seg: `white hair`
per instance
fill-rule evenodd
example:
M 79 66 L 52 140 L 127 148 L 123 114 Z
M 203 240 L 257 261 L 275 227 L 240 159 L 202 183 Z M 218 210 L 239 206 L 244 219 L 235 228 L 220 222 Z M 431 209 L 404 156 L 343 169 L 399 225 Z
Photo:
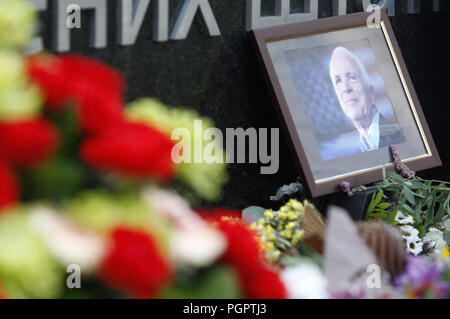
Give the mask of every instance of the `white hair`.
M 338 47 L 334 49 L 330 62 L 330 79 L 331 77 L 333 83 L 335 82 L 331 73 L 331 65 L 334 58 L 336 54 L 340 53 L 344 53 L 351 58 L 356 62 L 361 72 L 363 79 L 368 86 L 372 86 L 370 78 L 368 73 L 365 67 L 362 63 L 357 56 L 347 49 L 343 47 Z

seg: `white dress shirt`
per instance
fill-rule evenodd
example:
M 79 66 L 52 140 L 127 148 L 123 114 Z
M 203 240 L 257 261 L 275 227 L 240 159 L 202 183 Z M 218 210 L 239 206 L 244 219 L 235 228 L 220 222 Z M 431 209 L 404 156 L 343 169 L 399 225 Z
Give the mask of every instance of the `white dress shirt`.
M 379 129 L 380 114 L 381 113 L 377 112 L 373 119 L 368 132 L 367 141 L 360 133 L 360 144 L 361 152 L 366 152 L 376 150 L 379 148 L 379 136 L 380 138 Z

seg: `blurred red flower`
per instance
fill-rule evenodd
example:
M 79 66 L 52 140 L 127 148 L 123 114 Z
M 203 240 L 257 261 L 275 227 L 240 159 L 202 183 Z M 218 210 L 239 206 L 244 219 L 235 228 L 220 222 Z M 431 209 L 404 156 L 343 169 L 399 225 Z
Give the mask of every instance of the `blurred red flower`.
M 19 195 L 18 196 L 19 189 L 18 184 L 14 175 L 12 171 L 7 164 L 0 160 L 0 211 L 9 207 L 17 202 Z M 1 295 L 1 290 L 0 293 Z
M 121 99 L 117 94 L 105 92 L 106 91 L 90 91 L 77 98 L 76 111 L 79 122 L 82 129 L 87 132 L 94 133 L 101 131 L 109 127 L 122 124 L 125 120 L 123 114 L 123 107 Z
M 69 77 L 72 83 L 69 83 L 70 88 L 79 95 L 83 95 L 86 92 L 98 90 L 118 95 L 122 95 L 125 89 L 125 81 L 120 73 L 113 68 L 99 61 L 79 55 L 73 54 L 63 55 L 59 56 L 64 66 L 64 70 Z
M 207 211 L 198 211 L 206 220 L 213 221 L 228 240 L 228 246 L 222 260 L 232 266 L 238 273 L 243 293 L 245 298 L 254 299 L 283 299 L 287 298 L 287 292 L 278 274 L 270 269 L 266 265 L 264 256 L 256 239 L 256 234 L 246 226 L 244 222 L 237 216 L 241 215 L 238 211 L 222 209 Z
M 0 154 L 4 159 L 13 164 L 23 167 L 29 167 L 37 165 L 47 158 L 57 148 L 59 141 L 59 133 L 55 127 L 47 121 L 43 119 L 38 119 L 29 121 L 15 122 L 0 122 Z
M 28 73 L 32 81 L 38 84 L 46 99 L 46 107 L 52 110 L 63 109 L 69 101 L 75 104 L 81 128 L 89 132 L 96 132 L 109 125 L 114 125 L 123 120 L 123 101 L 122 97 L 125 87 L 124 79 L 118 71 L 96 60 L 72 54 L 58 56 L 38 55 L 28 58 Z
M 130 294 L 134 297 L 147 298 L 151 298 L 156 296 L 159 288 L 168 283 L 172 280 L 173 274 L 171 266 L 163 259 L 158 250 L 157 244 L 149 234 L 144 232 L 122 228 L 117 228 L 112 233 L 110 250 L 99 268 L 99 276 L 111 287 Z
M 81 157 L 86 163 L 99 170 L 114 172 L 127 176 L 140 179 L 152 177 L 158 178 L 164 181 L 170 180 L 174 174 L 174 165 L 171 157 L 171 153 L 174 143 L 164 134 L 144 124 L 134 123 L 124 123 L 124 124 L 106 128 L 98 134 L 87 139 L 81 144 Z
M 44 95 L 46 107 L 54 110 L 65 107 L 66 103 L 73 97 L 74 93 L 70 88 L 70 76 L 66 71 L 65 65 L 63 59 L 57 57 L 52 55 L 46 55 L 42 54 L 29 57 L 27 61 L 27 69 L 30 79 L 39 86 L 43 95 Z
M 241 211 L 237 210 L 232 210 L 225 208 L 215 208 L 211 210 L 209 210 L 201 208 L 197 208 L 195 211 L 205 220 L 214 222 L 215 221 L 220 221 L 222 217 L 227 217 L 236 219 L 240 219 L 242 215 Z

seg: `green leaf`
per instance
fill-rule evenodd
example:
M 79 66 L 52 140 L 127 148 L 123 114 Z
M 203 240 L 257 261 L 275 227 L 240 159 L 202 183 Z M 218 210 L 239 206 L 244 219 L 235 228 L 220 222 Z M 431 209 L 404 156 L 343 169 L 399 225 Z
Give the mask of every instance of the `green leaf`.
M 201 273 L 200 278 L 191 278 L 185 282 L 181 282 L 179 281 L 165 289 L 162 294 L 162 298 L 167 299 L 237 299 L 242 297 L 238 277 L 234 270 L 229 266 L 222 265 L 220 266 L 216 266 Z
M 381 209 L 385 209 L 384 210 L 388 209 L 391 205 L 392 204 L 388 202 L 385 202 L 381 203 L 377 206 Z
M 406 203 L 404 202 L 401 207 L 402 211 L 403 212 L 410 215 L 414 215 L 415 213 L 414 209 Z
M 429 203 L 427 212 L 425 214 L 425 228 L 429 228 L 427 227 L 430 226 L 433 220 L 435 212 L 436 196 L 436 195 L 434 192 L 430 197 L 430 199 L 431 203 Z
M 367 213 L 368 214 L 372 213 L 379 203 L 382 201 L 384 192 L 381 190 L 376 193 L 372 195 L 372 199 L 368 206 Z
M 415 200 L 415 195 L 408 187 L 404 186 L 402 192 L 402 194 L 407 200 L 409 202 L 413 205 L 415 205 L 416 201 Z
M 81 163 L 72 160 L 60 158 L 55 158 L 50 161 L 33 170 L 22 172 L 21 177 L 22 190 L 24 200 L 37 200 L 48 199 L 57 201 L 74 196 L 75 193 L 82 188 L 89 178 L 88 172 Z
M 411 184 L 410 188 L 416 190 L 418 190 L 422 188 L 423 187 L 423 183 L 417 180 L 413 180 L 410 182 Z
M 449 195 L 445 201 L 440 200 L 442 201 L 439 202 L 439 208 L 436 214 L 435 213 L 435 217 L 433 220 L 433 224 L 435 224 L 441 221 L 442 220 L 446 213 L 446 209 L 447 203 L 450 199 L 450 197 Z
M 421 223 L 421 217 L 422 207 L 424 206 L 418 205 L 417 205 L 412 213 L 410 213 L 410 214 L 415 217 L 414 218 L 416 222 L 417 223 Z
M 397 215 L 397 210 L 393 210 L 389 215 L 388 219 L 386 221 L 387 224 L 394 225 L 398 224 L 398 223 L 395 219 Z
M 431 180 L 424 180 L 418 177 L 407 179 L 393 172 L 388 172 L 388 179 L 373 185 L 372 188 L 376 189 L 380 191 L 384 191 L 384 202 L 377 202 L 374 197 L 369 205 L 370 213 L 368 209 L 367 219 L 375 218 L 374 213 L 381 213 L 387 210 L 392 211 L 384 222 L 395 222 L 394 212 L 398 210 L 405 214 L 413 216 L 415 221 L 415 225 L 422 233 L 430 227 L 436 227 L 436 225 L 450 216 L 450 183 Z M 392 205 L 388 208 L 386 202 L 390 202 Z
M 388 175 L 393 181 L 399 184 L 403 185 L 405 181 L 405 179 L 401 176 L 394 172 L 389 172 Z
M 61 136 L 60 139 L 60 147 L 58 151 L 59 156 L 67 157 L 71 158 L 78 157 L 78 153 L 79 147 L 81 140 L 81 136 L 79 133 L 79 128 L 77 116 L 75 107 L 70 105 L 65 108 L 61 111 L 57 112 L 52 112 L 47 115 L 58 128 Z
M 440 192 L 446 194 L 450 194 L 450 189 L 434 188 L 433 187 L 433 191 L 437 193 Z

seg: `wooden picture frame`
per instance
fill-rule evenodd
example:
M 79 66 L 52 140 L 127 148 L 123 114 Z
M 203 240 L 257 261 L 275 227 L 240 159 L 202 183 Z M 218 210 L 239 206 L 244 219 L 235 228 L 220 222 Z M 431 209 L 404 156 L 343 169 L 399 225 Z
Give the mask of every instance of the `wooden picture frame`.
M 310 196 L 315 197 L 340 191 L 339 185 L 346 180 L 353 187 L 371 183 L 381 180 L 384 166 L 388 172 L 395 170 L 389 147 L 381 147 L 381 129 L 378 130 L 378 146 L 370 151 L 362 151 L 362 131 L 354 130 L 341 135 L 335 135 L 335 139 L 353 141 L 343 145 L 354 153 L 337 157 L 332 150 L 341 150 L 331 142 L 332 130 L 338 130 L 337 126 L 322 125 L 326 134 L 320 131 L 321 127 L 319 117 L 327 116 L 331 112 L 320 111 L 320 107 L 332 108 L 334 112 L 343 118 L 338 108 L 344 109 L 330 71 L 326 74 L 326 61 L 331 60 L 328 52 L 334 47 L 358 46 L 358 52 L 372 59 L 371 69 L 376 79 L 380 94 L 375 93 L 385 105 L 391 104 L 391 117 L 396 120 L 404 138 L 403 142 L 398 145 L 403 162 L 416 171 L 432 168 L 442 164 L 401 53 L 386 11 L 382 9 L 380 21 L 370 27 L 367 23 L 370 13 L 365 12 L 259 29 L 251 31 L 251 36 L 263 72 L 289 144 L 303 183 Z M 308 67 L 322 78 L 329 77 L 330 83 L 318 82 L 318 76 L 305 76 L 302 70 Z M 317 98 L 317 93 L 326 92 L 327 99 L 334 100 L 330 87 L 335 89 L 334 98 L 340 103 L 326 103 L 324 99 Z M 307 86 L 312 87 L 315 95 L 311 96 L 311 90 L 301 95 L 300 90 Z M 308 118 L 308 110 L 317 115 L 314 124 Z M 323 61 L 315 68 L 314 64 L 307 61 Z M 376 109 L 380 113 L 380 107 L 374 97 Z M 317 83 L 325 85 L 325 89 L 319 89 Z M 359 134 L 359 147 L 354 143 Z M 350 126 L 346 123 L 346 128 L 350 131 Z M 323 138 L 323 143 L 316 136 Z M 388 112 L 388 106 L 383 109 Z M 309 105 L 307 111 L 305 105 Z

